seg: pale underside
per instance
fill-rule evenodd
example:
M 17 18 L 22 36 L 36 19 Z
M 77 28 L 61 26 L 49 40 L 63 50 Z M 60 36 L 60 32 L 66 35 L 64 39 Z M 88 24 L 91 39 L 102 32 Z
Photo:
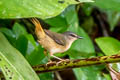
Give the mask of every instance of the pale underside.
M 50 52 L 50 55 L 57 53 L 61 53 L 67 51 L 70 47 L 72 43 L 73 42 L 69 42 L 69 44 L 67 43 L 64 45 L 57 44 L 52 38 L 47 35 L 43 38 L 38 40 L 39 42 L 43 47 L 44 48 L 49 52 Z

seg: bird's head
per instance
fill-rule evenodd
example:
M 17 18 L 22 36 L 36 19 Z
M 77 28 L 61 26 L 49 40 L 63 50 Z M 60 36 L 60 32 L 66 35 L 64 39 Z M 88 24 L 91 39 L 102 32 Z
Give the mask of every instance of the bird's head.
M 67 41 L 71 41 L 72 42 L 78 39 L 82 39 L 84 37 L 81 37 L 74 33 L 70 31 L 65 32 L 63 33 L 67 40 Z

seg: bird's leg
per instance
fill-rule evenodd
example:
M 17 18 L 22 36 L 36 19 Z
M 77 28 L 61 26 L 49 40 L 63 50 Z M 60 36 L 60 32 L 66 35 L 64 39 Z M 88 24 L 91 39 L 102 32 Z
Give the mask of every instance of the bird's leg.
M 50 56 L 54 57 L 54 58 L 59 60 L 59 62 L 57 62 L 57 66 L 58 64 L 67 60 L 70 60 L 68 59 L 62 59 L 58 57 L 57 57 L 50 53 Z M 48 65 L 49 64 L 56 63 L 55 61 L 54 63 L 51 59 L 47 64 Z M 49 58 L 50 60 L 50 57 Z
M 62 59 L 53 55 L 50 55 L 53 57 L 61 61 L 57 62 L 57 66 L 58 65 L 63 62 L 68 61 L 70 60 L 68 59 Z
M 52 54 L 53 55 L 49 55 L 61 61 L 57 62 L 57 65 L 62 62 L 67 61 L 69 61 L 69 59 L 62 59 L 58 57 L 57 57 Z
M 55 57 L 53 58 L 60 60 L 60 61 L 64 60 L 60 58 L 55 56 L 53 54 L 49 56 Z
M 51 54 L 50 56 L 48 55 L 47 54 L 48 62 L 46 65 L 56 63 L 56 62 L 51 60 L 50 58 Z

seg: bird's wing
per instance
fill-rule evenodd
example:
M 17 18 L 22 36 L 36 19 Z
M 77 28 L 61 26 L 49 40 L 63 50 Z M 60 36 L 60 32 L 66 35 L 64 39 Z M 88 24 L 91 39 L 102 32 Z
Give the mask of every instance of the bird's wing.
M 45 33 L 54 40 L 54 41 L 60 45 L 64 46 L 65 44 L 65 39 L 63 35 L 64 34 L 61 34 L 49 31 L 49 30 L 44 29 Z

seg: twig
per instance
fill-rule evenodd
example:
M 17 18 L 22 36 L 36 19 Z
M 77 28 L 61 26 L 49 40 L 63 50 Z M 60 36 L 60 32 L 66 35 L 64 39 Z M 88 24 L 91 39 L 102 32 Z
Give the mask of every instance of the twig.
M 58 80 L 62 80 L 62 79 L 58 71 L 55 71 L 55 74 Z
M 40 73 L 54 71 L 58 71 L 66 69 L 75 68 L 85 66 L 95 65 L 99 64 L 112 63 L 116 62 L 120 62 L 120 51 L 118 54 L 110 56 L 95 57 L 93 58 L 81 59 L 71 60 L 67 60 L 58 64 L 58 63 L 49 64 L 47 65 L 45 64 L 33 66 L 33 69 L 37 72 L 35 73 Z M 0 72 L 0 77 L 4 78 L 3 77 L 3 74 L 1 73 Z
M 109 70 L 112 80 L 120 80 L 120 73 L 113 69 L 111 65 L 109 63 L 107 66 Z
M 114 55 L 110 56 L 95 57 L 95 58 L 82 59 L 70 60 L 65 61 L 58 64 L 59 63 L 54 63 L 46 65 L 47 64 L 33 66 L 33 69 L 38 73 L 47 72 L 54 71 L 58 71 L 66 69 L 74 68 L 78 67 L 87 66 L 101 64 L 108 63 L 119 62 L 120 60 L 120 51 L 119 54 Z

